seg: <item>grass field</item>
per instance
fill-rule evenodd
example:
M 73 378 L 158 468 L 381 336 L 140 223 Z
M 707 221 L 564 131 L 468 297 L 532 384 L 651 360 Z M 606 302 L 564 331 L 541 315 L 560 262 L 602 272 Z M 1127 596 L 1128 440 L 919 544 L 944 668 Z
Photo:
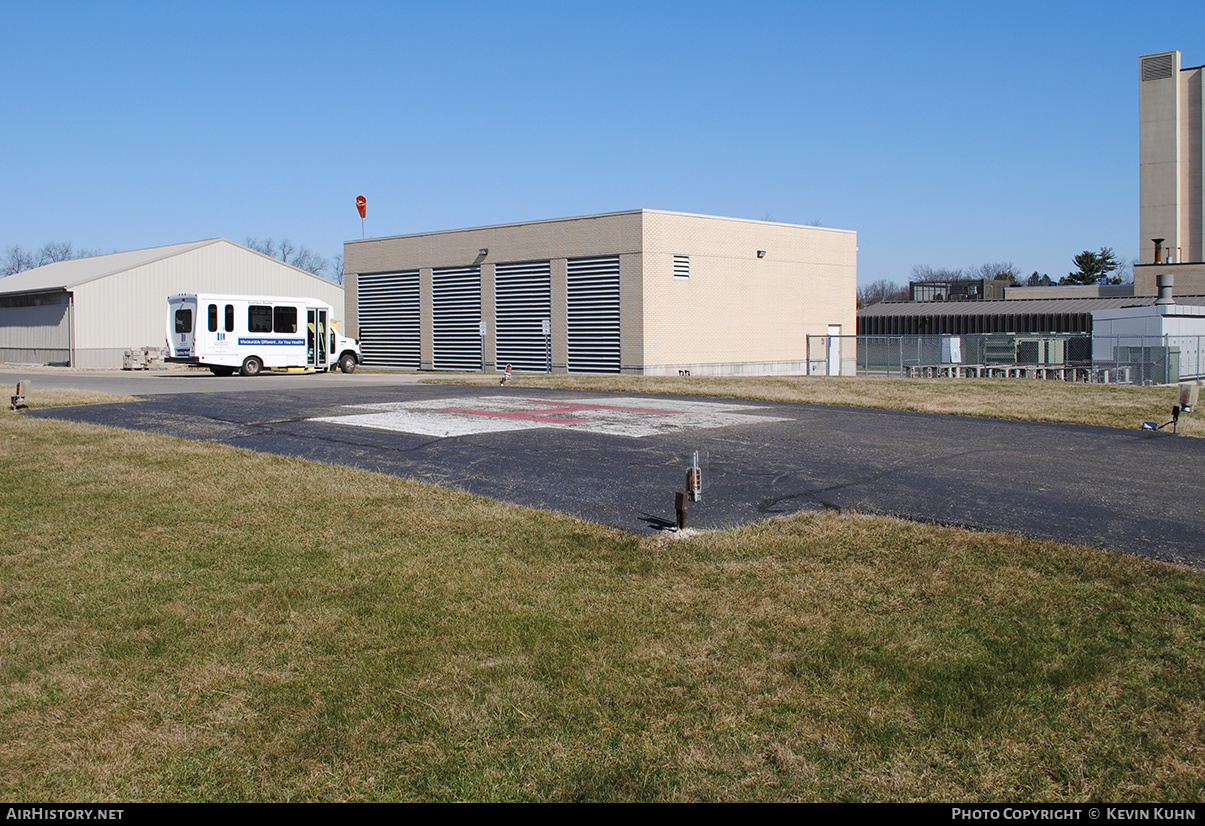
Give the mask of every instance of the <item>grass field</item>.
M 670 542 L 383 476 L 198 443 L 9 414 L 0 435 L 0 797 L 6 801 L 275 800 L 748 800 L 1199 801 L 1205 793 L 1205 576 L 1120 554 L 849 514 L 813 514 Z
M 888 409 L 1020 420 L 1058 422 L 1138 429 L 1143 421 L 1169 422 L 1172 406 L 1177 400 L 1175 388 L 1077 384 L 1057 381 L 1014 379 L 905 379 L 836 377 L 660 377 L 521 374 L 511 384 L 512 388 L 540 387 L 637 393 L 658 393 L 739 398 Z M 465 374 L 428 379 L 429 383 L 498 385 L 497 375 Z M 1184 435 L 1205 436 L 1205 410 L 1182 417 L 1177 431 Z

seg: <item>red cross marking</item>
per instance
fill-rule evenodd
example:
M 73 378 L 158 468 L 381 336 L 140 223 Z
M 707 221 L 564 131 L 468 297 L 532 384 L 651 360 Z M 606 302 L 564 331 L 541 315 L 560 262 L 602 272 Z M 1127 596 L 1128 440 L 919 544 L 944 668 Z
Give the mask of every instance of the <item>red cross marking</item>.
M 582 419 L 564 418 L 565 414 L 596 410 L 608 410 L 656 415 L 677 415 L 681 412 L 669 410 L 575 403 L 563 403 L 533 400 L 533 404 L 549 406 L 548 410 L 522 411 L 497 411 L 461 408 L 445 408 L 442 412 L 529 421 L 547 424 L 576 425 L 582 423 Z

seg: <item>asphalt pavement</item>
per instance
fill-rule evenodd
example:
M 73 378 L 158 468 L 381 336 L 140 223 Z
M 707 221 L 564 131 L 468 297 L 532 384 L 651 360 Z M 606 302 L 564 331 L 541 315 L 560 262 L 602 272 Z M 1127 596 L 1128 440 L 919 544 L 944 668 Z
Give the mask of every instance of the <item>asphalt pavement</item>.
M 272 386 L 275 377 L 229 380 L 238 390 L 230 391 L 215 378 L 182 379 L 207 392 L 163 392 L 132 403 L 34 411 L 35 415 L 148 431 L 368 470 L 455 487 L 507 502 L 557 510 L 633 532 L 657 531 L 674 523 L 674 492 L 683 489 L 691 454 L 698 449 L 707 460 L 702 501 L 691 504 L 690 527 L 719 528 L 804 510 L 835 509 L 894 515 L 919 521 L 1005 532 L 1138 554 L 1205 567 L 1202 465 L 1205 441 L 1162 433 L 825 406 L 667 396 L 631 396 L 508 387 L 452 387 L 382 380 L 353 384 L 341 377 L 309 376 L 300 384 Z

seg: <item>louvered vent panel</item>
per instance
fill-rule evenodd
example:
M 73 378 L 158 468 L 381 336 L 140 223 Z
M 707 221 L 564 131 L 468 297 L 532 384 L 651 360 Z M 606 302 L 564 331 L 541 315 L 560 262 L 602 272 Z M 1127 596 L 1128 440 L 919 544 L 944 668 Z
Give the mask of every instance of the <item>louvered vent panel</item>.
M 1142 59 L 1142 81 L 1154 80 L 1171 78 L 1173 73 L 1173 56 L 1169 54 Z
M 360 344 L 365 366 L 395 367 L 420 369 L 420 335 L 419 272 L 415 271 L 359 275 L 358 281 L 358 315 Z
M 522 371 L 545 372 L 550 368 L 543 323 L 551 314 L 550 262 L 537 262 L 500 264 L 495 267 L 496 363 L 500 369 L 508 363 Z
M 620 373 L 620 270 L 618 257 L 571 260 L 567 262 L 568 371 L 579 373 Z
M 673 255 L 673 276 L 676 278 L 689 279 L 690 275 L 690 261 L 689 256 L 683 255 Z
M 480 330 L 481 314 L 481 280 L 479 267 L 433 269 L 433 350 L 433 368 L 439 370 L 482 370 L 482 356 Z

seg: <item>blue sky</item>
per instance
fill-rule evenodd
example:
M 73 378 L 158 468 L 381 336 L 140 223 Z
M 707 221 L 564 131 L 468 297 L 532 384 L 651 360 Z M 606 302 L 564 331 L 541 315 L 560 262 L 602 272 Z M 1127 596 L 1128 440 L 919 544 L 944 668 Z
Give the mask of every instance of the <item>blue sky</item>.
M 1066 275 L 1079 251 L 1111 245 L 1124 259 L 1138 256 L 1138 57 L 1179 48 L 1186 66 L 1205 64 L 1205 3 L 1094 2 L 562 2 L 318 3 L 30 3 L 0 0 L 5 38 L 0 54 L 0 158 L 0 249 L 63 241 L 108 252 L 223 236 L 288 238 L 329 258 L 362 233 L 354 197 L 368 197 L 367 234 L 378 236 L 643 208 L 821 224 L 859 232 L 859 284 L 883 278 L 905 283 L 914 264 L 955 267 L 1008 259 L 1024 271 Z

